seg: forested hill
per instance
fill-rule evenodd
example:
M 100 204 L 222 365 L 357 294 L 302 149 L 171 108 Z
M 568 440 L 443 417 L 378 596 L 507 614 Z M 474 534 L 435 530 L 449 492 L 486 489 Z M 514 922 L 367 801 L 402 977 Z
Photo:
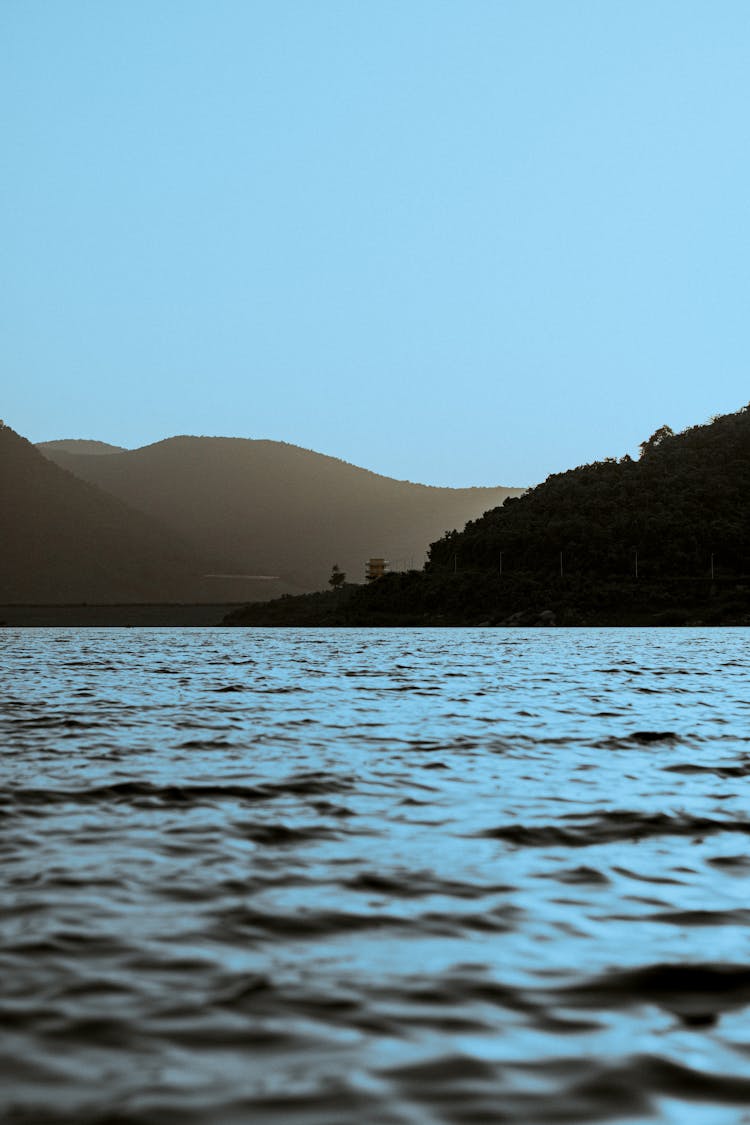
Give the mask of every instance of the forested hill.
M 424 571 L 390 576 L 351 593 L 337 614 L 339 623 L 581 623 L 680 623 L 684 621 L 750 621 L 750 410 L 746 408 L 676 434 L 664 426 L 643 443 L 639 459 L 604 460 L 552 476 L 519 498 L 512 498 L 431 545 Z
M 710 571 L 711 554 L 723 574 L 750 573 L 750 408 L 676 434 L 664 426 L 642 445 L 640 459 L 605 460 L 552 476 L 518 500 L 511 500 L 430 546 L 428 570 L 450 566 L 455 560 L 461 568 L 498 569 L 501 563 L 506 574 L 558 572 L 561 552 L 564 573 L 606 577 L 634 574 L 636 550 L 640 578 L 706 576 Z

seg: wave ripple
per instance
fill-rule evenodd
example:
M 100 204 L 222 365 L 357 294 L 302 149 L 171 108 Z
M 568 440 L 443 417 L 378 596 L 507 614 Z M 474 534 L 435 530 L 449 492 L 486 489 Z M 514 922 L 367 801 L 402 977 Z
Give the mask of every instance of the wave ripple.
M 0 1119 L 6 1125 L 405 1125 L 624 1121 L 706 1125 L 749 1125 L 750 920 L 745 881 L 750 862 L 747 636 L 744 630 L 455 630 L 7 630 L 0 631 L 0 738 L 4 778 L 0 794 Z

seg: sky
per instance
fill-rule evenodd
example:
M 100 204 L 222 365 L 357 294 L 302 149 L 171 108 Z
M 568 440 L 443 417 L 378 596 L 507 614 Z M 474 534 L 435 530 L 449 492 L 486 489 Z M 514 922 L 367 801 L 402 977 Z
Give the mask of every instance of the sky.
M 82 436 L 134 447 L 182 433 L 268 438 L 295 443 L 398 478 L 443 485 L 530 485 L 568 467 L 629 452 L 665 422 L 677 430 L 743 406 L 750 398 L 750 4 L 745 0 L 236 0 L 91 0 L 0 0 L 0 416 L 32 441 Z

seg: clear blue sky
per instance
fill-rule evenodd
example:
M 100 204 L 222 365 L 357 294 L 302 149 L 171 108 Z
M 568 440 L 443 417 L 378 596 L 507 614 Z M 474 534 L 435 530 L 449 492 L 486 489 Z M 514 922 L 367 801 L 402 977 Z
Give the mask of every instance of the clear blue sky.
M 678 429 L 750 400 L 750 7 L 746 0 L 257 0 L 129 0 L 125 3 L 2 0 L 0 7 L 0 359 L 3 371 L 0 416 L 32 440 L 80 435 L 135 446 L 181 432 L 285 439 L 395 476 L 437 484 L 530 484 L 571 465 L 629 451 L 665 421 Z

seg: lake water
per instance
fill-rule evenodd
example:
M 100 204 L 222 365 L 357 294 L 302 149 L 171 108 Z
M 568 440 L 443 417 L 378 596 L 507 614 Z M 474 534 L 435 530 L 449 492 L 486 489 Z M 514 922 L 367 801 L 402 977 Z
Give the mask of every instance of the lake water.
M 427 1125 L 433 1123 L 652 1121 L 713 1125 L 750 1121 L 750 690 L 748 630 L 4 630 L 0 631 L 0 857 L 0 1117 L 6 1125 L 246 1125 Z

